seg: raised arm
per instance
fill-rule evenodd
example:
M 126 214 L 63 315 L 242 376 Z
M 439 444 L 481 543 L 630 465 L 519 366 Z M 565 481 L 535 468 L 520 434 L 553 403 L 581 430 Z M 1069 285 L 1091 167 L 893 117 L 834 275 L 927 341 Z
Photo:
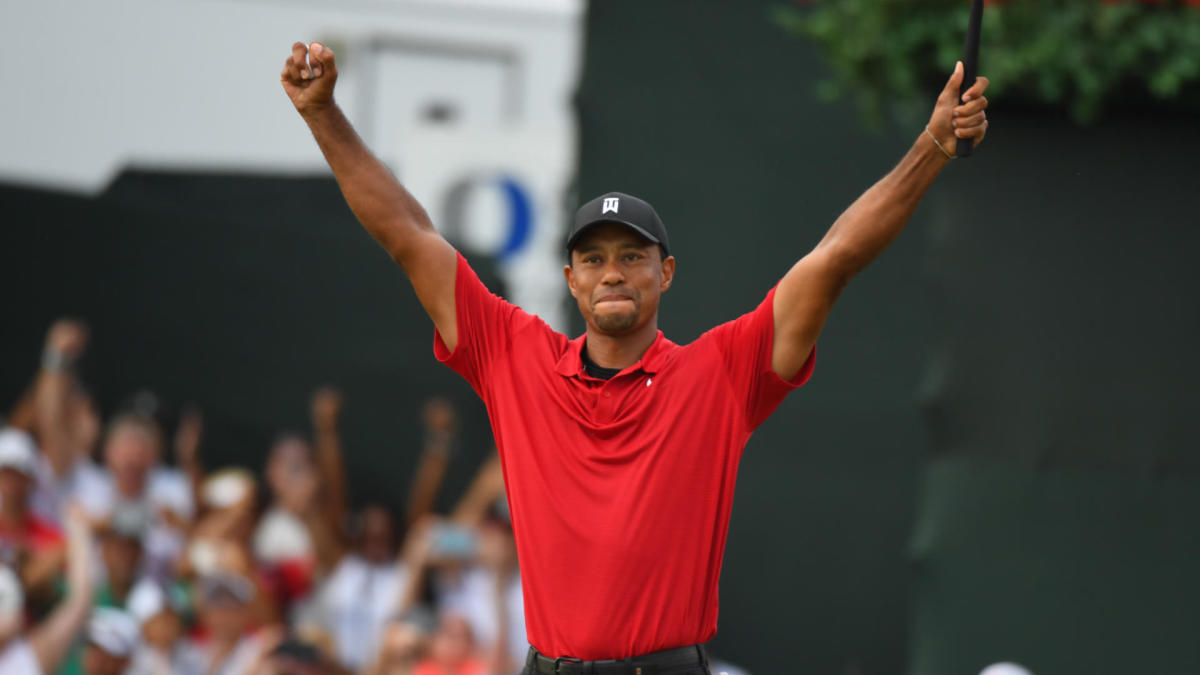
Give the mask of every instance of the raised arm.
M 457 261 L 455 250 L 434 228 L 424 209 L 362 142 L 334 100 L 333 93 L 337 72 L 334 54 L 329 48 L 315 42 L 309 47 L 297 41 L 281 73 L 282 86 L 311 131 L 332 171 L 347 202 L 359 221 L 371 235 L 406 272 L 422 305 L 433 321 L 447 347 L 452 351 L 457 343 L 457 328 L 455 316 L 454 284 Z
M 43 621 L 32 629 L 29 634 L 30 645 L 44 672 L 55 672 L 69 651 L 88 617 L 93 602 L 93 572 L 91 559 L 94 543 L 87 516 L 78 506 L 71 504 L 65 517 L 67 541 L 67 583 L 66 596 Z
M 899 164 L 858 198 L 835 222 L 816 248 L 794 265 L 777 286 L 773 303 L 775 333 L 772 355 L 772 369 L 782 378 L 790 380 L 797 374 L 807 359 L 835 301 L 846 284 L 891 243 L 907 223 L 924 195 L 953 152 L 958 138 L 972 138 L 977 146 L 983 139 L 987 129 L 986 114 L 987 100 L 983 95 L 989 80 L 981 76 L 963 97 L 964 104 L 958 104 L 963 72 L 960 62 L 939 96 L 928 125 L 928 133 L 922 132 Z

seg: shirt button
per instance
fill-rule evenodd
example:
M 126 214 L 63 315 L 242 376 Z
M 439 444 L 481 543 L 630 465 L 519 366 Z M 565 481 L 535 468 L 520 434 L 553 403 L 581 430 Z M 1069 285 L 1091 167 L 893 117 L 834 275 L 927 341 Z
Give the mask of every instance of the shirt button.
M 611 398 L 611 393 L 609 392 L 605 392 L 604 395 L 605 398 Z

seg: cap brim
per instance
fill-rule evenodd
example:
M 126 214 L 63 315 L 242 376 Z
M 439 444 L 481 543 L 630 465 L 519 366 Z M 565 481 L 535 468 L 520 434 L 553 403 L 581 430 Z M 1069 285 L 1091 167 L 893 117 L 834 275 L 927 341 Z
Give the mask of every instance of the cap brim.
M 655 244 L 661 245 L 661 241 L 641 227 L 633 223 L 624 220 L 612 218 L 601 218 L 587 223 L 578 229 L 568 240 L 566 246 L 568 252 L 574 249 L 575 245 L 581 237 L 596 226 L 604 224 L 617 224 L 625 226 L 633 230 L 646 239 Z

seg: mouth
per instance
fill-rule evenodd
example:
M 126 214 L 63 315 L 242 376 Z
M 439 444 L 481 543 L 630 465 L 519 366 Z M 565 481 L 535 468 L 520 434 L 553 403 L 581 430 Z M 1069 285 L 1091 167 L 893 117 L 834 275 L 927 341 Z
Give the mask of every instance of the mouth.
M 627 295 L 621 294 L 606 294 L 597 299 L 594 304 L 599 305 L 604 303 L 621 302 L 632 302 L 632 298 Z

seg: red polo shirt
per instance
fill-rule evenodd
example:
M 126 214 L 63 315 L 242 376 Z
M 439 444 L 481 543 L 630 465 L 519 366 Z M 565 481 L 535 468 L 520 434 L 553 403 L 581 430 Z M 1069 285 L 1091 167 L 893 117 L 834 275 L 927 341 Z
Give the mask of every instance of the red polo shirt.
M 688 345 L 675 345 L 660 333 L 640 361 L 606 382 L 586 375 L 580 357 L 584 336 L 569 341 L 538 318 L 488 292 L 460 254 L 455 284 L 458 343 L 452 354 L 435 333 L 435 355 L 465 378 L 485 402 L 502 462 L 523 581 L 527 637 L 543 655 L 593 659 L 619 658 L 708 641 L 716 633 L 719 579 L 739 459 L 749 437 L 790 391 L 804 383 L 812 372 L 815 351 L 791 383 L 771 371 L 773 289 L 754 311 L 710 330 Z

